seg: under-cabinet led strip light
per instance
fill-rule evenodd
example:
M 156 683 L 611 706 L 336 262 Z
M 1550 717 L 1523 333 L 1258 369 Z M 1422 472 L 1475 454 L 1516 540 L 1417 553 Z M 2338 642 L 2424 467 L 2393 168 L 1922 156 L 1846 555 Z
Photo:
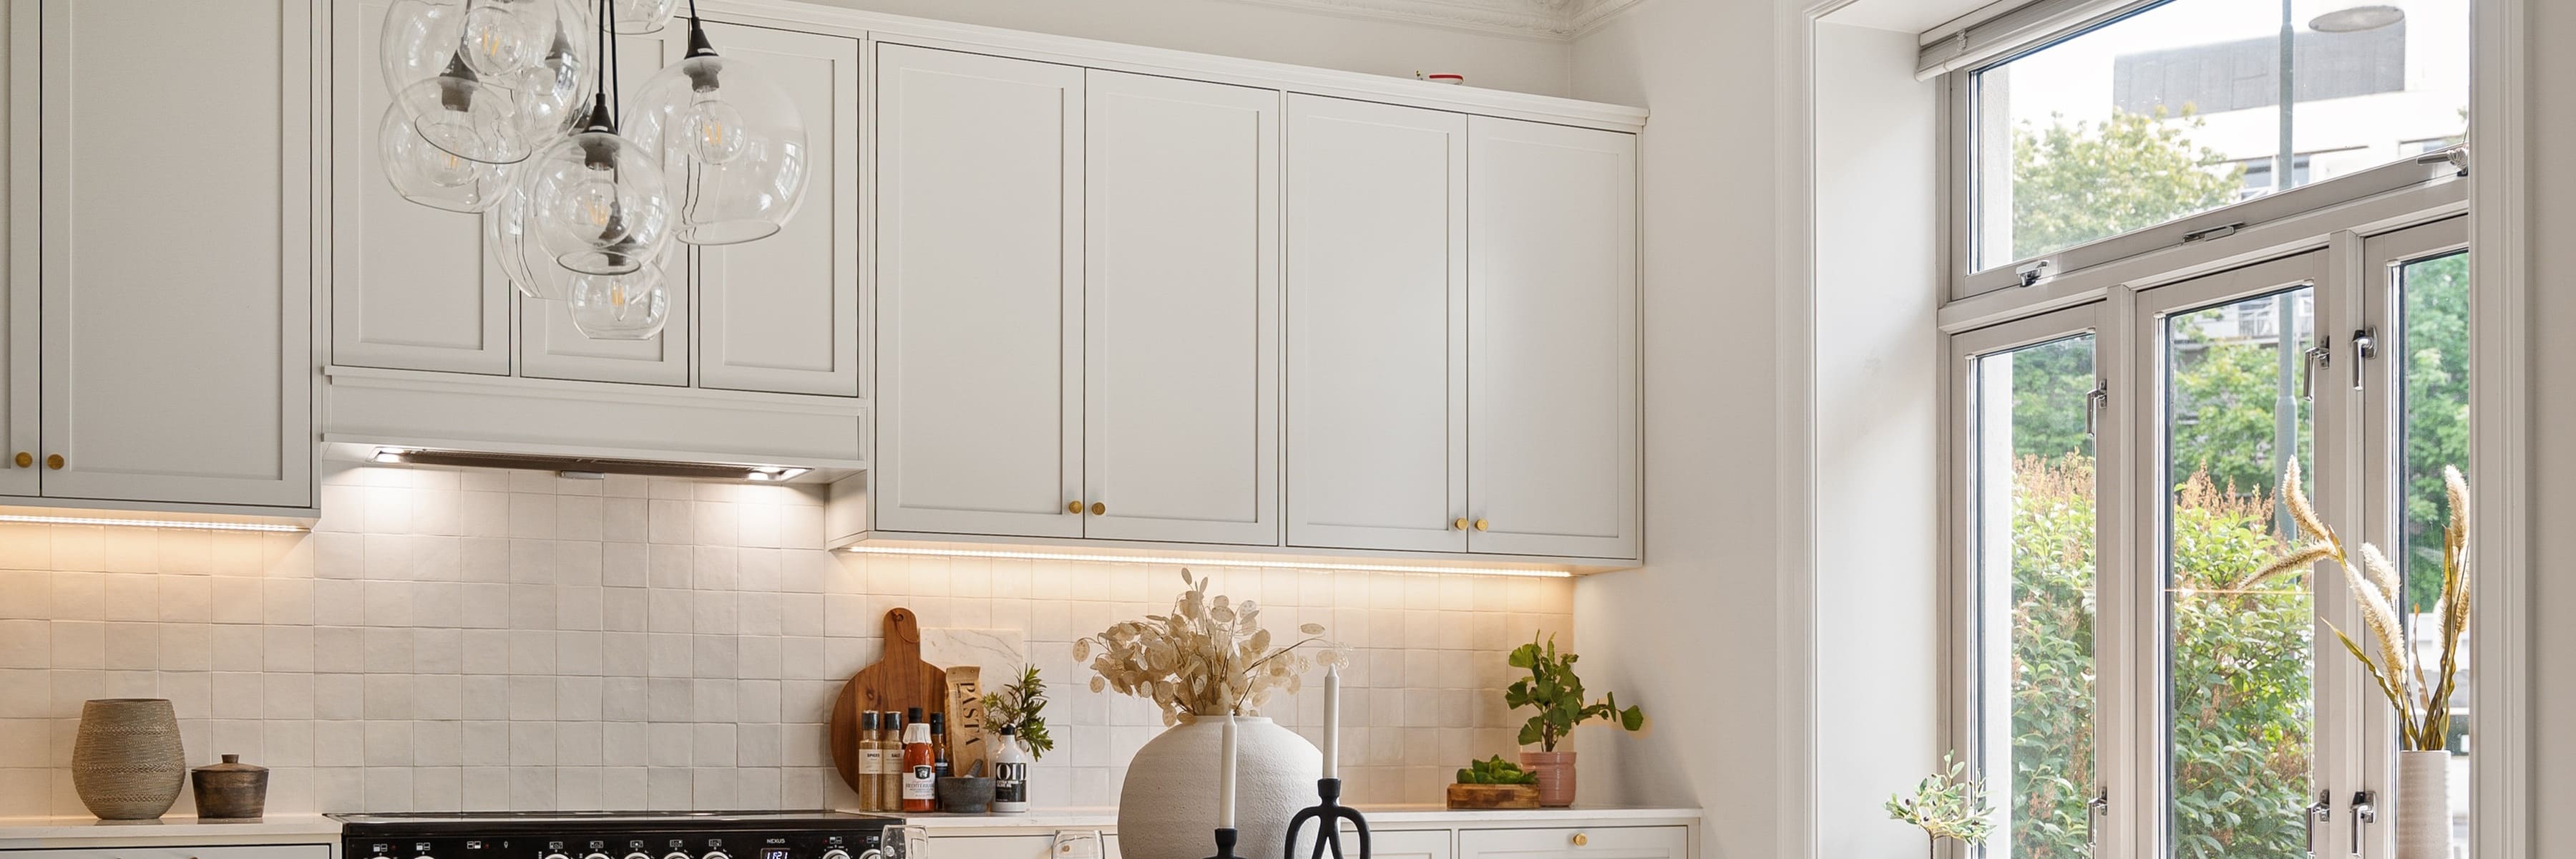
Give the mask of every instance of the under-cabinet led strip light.
M 119 526 L 193 530 L 298 533 L 308 531 L 308 527 L 299 525 L 239 522 L 199 521 L 12 515 L 0 515 L 0 523 Z
M 873 546 L 862 544 L 847 547 L 843 550 L 855 554 L 1064 561 L 1076 562 L 1169 564 L 1270 569 L 1307 569 L 1341 571 L 1423 573 L 1547 578 L 1571 578 L 1572 571 L 1557 569 L 1510 569 L 1308 562 L 1287 560 L 1251 560 L 1100 554 L 1088 554 Z

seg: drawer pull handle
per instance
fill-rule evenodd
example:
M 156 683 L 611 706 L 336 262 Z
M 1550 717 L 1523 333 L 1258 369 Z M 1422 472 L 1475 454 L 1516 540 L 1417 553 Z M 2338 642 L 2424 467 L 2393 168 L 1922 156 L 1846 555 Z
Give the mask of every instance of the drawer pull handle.
M 1489 527 L 1489 521 L 1484 519 L 1476 519 L 1472 525 L 1475 530 L 1480 532 L 1487 531 Z
M 1090 506 L 1091 515 L 1101 516 L 1106 514 L 1106 509 L 1105 503 L 1095 502 Z
M 15 454 L 14 461 L 17 468 L 28 468 L 34 466 L 34 458 L 32 454 L 28 452 L 22 451 Z
M 1083 505 L 1079 500 L 1069 501 L 1067 505 L 1067 513 L 1072 514 L 1080 514 L 1083 510 Z
M 46 459 L 46 464 L 49 469 L 56 470 L 60 470 L 65 467 L 66 462 L 64 457 L 59 454 L 51 454 Z
M 1579 847 L 1588 845 L 1588 834 L 1578 832 L 1571 836 L 1570 840 L 1573 845 Z

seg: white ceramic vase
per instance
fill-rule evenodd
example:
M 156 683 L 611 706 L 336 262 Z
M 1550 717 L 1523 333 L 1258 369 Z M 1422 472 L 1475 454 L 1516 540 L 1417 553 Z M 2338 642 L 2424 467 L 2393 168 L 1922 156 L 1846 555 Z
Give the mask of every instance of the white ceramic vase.
M 2396 859 L 2450 859 L 2452 824 L 2449 803 L 2448 776 L 2451 755 L 2447 750 L 2400 751 L 2398 761 L 2398 803 L 2395 835 L 2397 840 Z
M 1171 727 L 1144 746 L 1130 763 L 1119 800 L 1118 828 L 1120 852 L 1125 859 L 1205 859 L 1213 854 L 1221 749 L 1222 720 L 1203 719 Z M 1237 719 L 1237 857 L 1278 857 L 1290 818 L 1298 811 L 1316 804 L 1322 754 L 1310 742 L 1266 717 L 1242 717 Z

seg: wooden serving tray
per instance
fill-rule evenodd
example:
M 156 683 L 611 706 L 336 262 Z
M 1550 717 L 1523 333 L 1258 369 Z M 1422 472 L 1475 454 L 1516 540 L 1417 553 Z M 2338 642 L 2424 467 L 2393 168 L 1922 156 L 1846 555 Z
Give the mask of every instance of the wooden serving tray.
M 1453 810 L 1510 810 L 1539 808 L 1540 793 L 1536 785 L 1504 785 L 1452 784 L 1447 787 L 1446 806 Z
M 864 710 L 904 712 L 910 708 L 922 708 L 925 714 L 947 714 L 949 698 L 945 671 L 920 659 L 921 632 L 917 617 L 906 608 L 891 609 L 884 619 L 884 647 L 882 660 L 864 668 L 845 684 L 834 705 L 829 724 L 829 743 L 836 771 L 855 789 L 862 789 L 858 783 L 858 712 Z

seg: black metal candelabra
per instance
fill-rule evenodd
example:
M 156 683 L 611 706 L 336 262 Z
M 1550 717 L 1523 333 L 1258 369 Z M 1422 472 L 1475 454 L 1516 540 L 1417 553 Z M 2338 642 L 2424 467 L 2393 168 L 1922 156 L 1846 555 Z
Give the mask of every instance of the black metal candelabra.
M 1217 851 L 1215 855 L 1207 859 L 1238 859 L 1234 852 L 1237 841 L 1238 834 L 1236 829 L 1228 827 L 1214 829 L 1214 840 Z
M 1320 826 L 1310 859 L 1323 859 L 1328 849 L 1332 859 L 1353 859 L 1345 855 L 1340 838 L 1340 822 L 1346 820 L 1352 824 L 1358 839 L 1358 853 L 1356 859 L 1371 859 L 1370 835 L 1363 815 L 1355 809 L 1338 805 L 1341 783 L 1338 778 L 1323 778 L 1318 781 L 1319 805 L 1299 811 L 1289 823 L 1282 859 L 1294 859 L 1300 829 L 1311 820 Z M 1230 831 L 1221 830 L 1220 845 L 1231 844 Z

